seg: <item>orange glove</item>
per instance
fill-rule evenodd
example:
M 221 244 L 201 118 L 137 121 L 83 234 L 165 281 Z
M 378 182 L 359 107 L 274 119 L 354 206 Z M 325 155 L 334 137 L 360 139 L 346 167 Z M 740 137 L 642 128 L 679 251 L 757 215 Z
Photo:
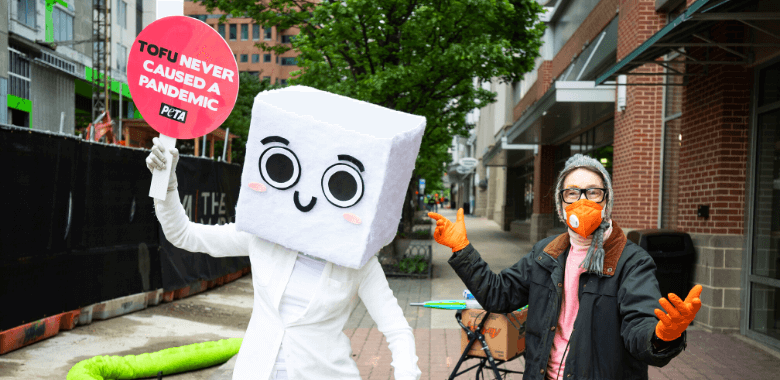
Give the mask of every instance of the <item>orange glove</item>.
M 466 232 L 464 216 L 464 211 L 461 207 L 457 213 L 456 221 L 454 224 L 448 219 L 437 213 L 429 212 L 428 216 L 437 221 L 437 225 L 434 234 L 434 238 L 438 243 L 452 248 L 453 252 L 459 251 L 466 247 L 469 243 Z
M 669 293 L 669 300 L 662 297 L 659 301 L 662 307 L 666 310 L 667 314 L 656 308 L 655 313 L 659 320 L 655 332 L 657 337 L 664 341 L 672 341 L 680 337 L 695 317 L 701 306 L 700 296 L 702 289 L 702 285 L 697 285 L 692 288 L 684 302 L 675 293 Z

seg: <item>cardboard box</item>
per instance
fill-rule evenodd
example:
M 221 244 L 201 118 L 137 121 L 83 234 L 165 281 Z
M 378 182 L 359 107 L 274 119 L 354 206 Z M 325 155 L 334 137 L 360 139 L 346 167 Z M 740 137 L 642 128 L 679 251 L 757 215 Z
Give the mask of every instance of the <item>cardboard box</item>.
M 514 358 L 525 350 L 525 340 L 524 333 L 520 333 L 515 326 L 526 321 L 527 313 L 527 309 L 512 312 L 512 321 L 509 321 L 504 314 L 490 313 L 482 331 L 492 355 L 496 360 L 509 360 Z M 474 332 L 479 324 L 487 314 L 485 310 L 477 309 L 467 309 L 462 312 L 462 322 Z M 471 356 L 486 357 L 481 344 L 478 340 L 475 340 L 467 354 Z M 468 342 L 468 338 L 465 331 L 461 331 L 461 352 L 465 349 Z

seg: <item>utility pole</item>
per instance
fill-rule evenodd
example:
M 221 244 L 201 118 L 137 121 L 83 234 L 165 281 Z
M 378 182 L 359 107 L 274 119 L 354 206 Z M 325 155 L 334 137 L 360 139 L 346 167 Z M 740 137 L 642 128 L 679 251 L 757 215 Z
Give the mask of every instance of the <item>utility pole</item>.
M 92 119 L 96 120 L 101 113 L 106 112 L 110 110 L 110 78 L 109 80 L 110 67 L 111 33 L 110 0 L 92 0 L 93 29 L 92 80 L 93 87 L 92 98 Z

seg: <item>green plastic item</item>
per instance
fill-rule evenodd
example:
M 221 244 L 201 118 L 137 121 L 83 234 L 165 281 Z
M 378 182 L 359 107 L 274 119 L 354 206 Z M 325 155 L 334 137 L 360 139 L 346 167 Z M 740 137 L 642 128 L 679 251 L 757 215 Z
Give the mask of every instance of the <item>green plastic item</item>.
M 242 342 L 242 338 L 231 338 L 217 341 L 206 342 L 165 349 L 157 352 L 138 355 L 116 356 L 98 356 L 81 361 L 72 367 L 67 375 L 67 380 L 81 380 L 136 379 L 148 377 L 155 377 L 161 370 L 166 375 L 189 371 L 208 367 L 226 362 L 238 352 Z

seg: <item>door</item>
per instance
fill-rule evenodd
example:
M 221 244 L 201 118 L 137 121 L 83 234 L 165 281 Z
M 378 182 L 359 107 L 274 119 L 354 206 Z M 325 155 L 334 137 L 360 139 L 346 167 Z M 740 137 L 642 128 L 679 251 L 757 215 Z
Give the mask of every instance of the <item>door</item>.
M 747 330 L 746 335 L 770 345 L 780 348 L 780 61 L 759 69 L 757 77 L 757 91 L 755 99 L 755 125 L 752 174 L 753 178 L 752 201 L 752 222 L 749 227 L 748 270 L 746 293 L 747 307 L 747 321 L 743 321 L 743 329 Z

